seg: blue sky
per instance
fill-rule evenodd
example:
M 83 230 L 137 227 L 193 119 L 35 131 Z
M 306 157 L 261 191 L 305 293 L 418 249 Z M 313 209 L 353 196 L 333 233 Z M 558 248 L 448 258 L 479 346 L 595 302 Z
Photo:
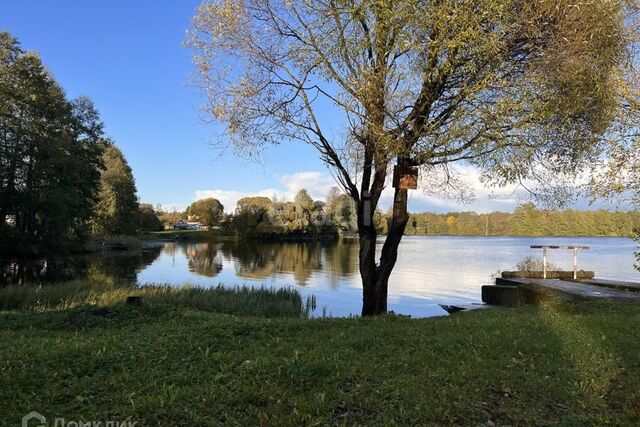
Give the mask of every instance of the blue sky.
M 311 147 L 290 143 L 272 147 L 266 151 L 260 164 L 240 159 L 230 149 L 223 152 L 212 147 L 222 129 L 216 125 L 203 123 L 198 108 L 203 101 L 198 89 L 188 85 L 189 77 L 194 71 L 189 50 L 183 46 L 186 31 L 199 0 L 134 0 L 87 1 L 83 0 L 3 0 L 0 27 L 9 31 L 20 40 L 23 49 L 39 51 L 45 64 L 71 97 L 87 95 L 93 99 L 106 125 L 106 132 L 124 153 L 134 173 L 141 201 L 168 206 L 184 207 L 199 197 L 214 196 L 220 198 L 227 210 L 232 210 L 238 198 L 246 195 L 261 194 L 289 197 L 300 187 L 308 187 L 313 197 L 321 198 L 333 184 L 332 178 Z M 516 203 L 509 191 L 502 191 L 502 200 L 489 199 L 489 192 L 478 185 L 474 171 L 468 171 L 469 178 L 476 190 L 476 200 L 468 205 L 432 199 L 419 191 L 413 193 L 409 209 L 442 211 L 457 210 L 512 210 Z M 389 204 L 388 196 L 382 204 Z

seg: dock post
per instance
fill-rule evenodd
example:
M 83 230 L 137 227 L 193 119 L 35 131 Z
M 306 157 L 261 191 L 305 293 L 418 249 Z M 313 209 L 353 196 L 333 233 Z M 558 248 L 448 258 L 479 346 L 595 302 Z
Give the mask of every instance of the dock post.
M 573 280 L 578 280 L 578 266 L 577 268 L 578 250 L 582 249 L 587 250 L 592 249 L 588 246 L 579 246 L 575 245 L 571 246 L 541 245 L 531 245 L 530 248 L 535 249 L 543 249 L 543 279 L 547 279 L 547 263 L 548 249 L 566 249 L 574 251 L 573 256 Z

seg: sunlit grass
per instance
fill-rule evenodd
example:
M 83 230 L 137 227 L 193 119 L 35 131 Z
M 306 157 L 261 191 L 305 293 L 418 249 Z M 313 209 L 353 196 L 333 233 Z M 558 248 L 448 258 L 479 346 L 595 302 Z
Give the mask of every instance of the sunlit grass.
M 107 297 L 113 304 L 49 309 L 41 308 L 0 312 L 0 366 L 0 420 L 19 425 L 21 416 L 34 409 L 46 415 L 87 420 L 115 419 L 139 421 L 138 425 L 569 425 L 636 425 L 640 415 L 640 305 L 610 302 L 570 304 L 550 303 L 537 308 L 479 310 L 447 317 L 415 320 L 393 316 L 368 319 L 305 319 L 298 316 L 277 319 L 219 314 L 208 311 L 217 307 L 199 305 L 207 292 L 158 288 L 143 296 L 147 303 L 135 308 L 122 303 L 126 293 Z
M 607 330 L 593 327 L 593 320 L 606 324 L 613 314 L 605 304 L 603 312 L 597 313 L 592 309 L 585 313 L 575 311 L 568 317 L 563 305 L 550 299 L 541 305 L 541 317 L 558 337 L 562 345 L 561 351 L 563 356 L 573 365 L 576 375 L 574 387 L 579 394 L 581 404 L 595 412 L 601 411 L 606 412 L 608 404 L 606 397 L 609 391 L 625 373 L 623 358 L 611 346 L 611 338 Z
M 193 287 L 188 285 L 178 287 L 169 285 L 149 284 L 142 286 L 125 285 L 99 281 L 76 280 L 69 282 L 39 286 L 12 285 L 0 288 L 0 310 L 62 310 L 85 305 L 106 306 L 124 303 L 129 296 L 142 296 L 145 303 L 161 303 L 201 310 L 221 313 L 270 317 L 294 317 L 305 316 L 316 308 L 313 299 L 304 301 L 297 291 L 289 288 L 280 289 L 241 287 L 225 287 L 221 285 L 210 288 Z

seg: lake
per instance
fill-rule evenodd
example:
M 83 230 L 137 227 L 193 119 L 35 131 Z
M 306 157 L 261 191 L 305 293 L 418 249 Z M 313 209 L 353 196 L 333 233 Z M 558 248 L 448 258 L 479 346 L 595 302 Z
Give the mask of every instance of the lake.
M 292 287 L 300 290 L 303 296 L 314 295 L 317 301 L 317 315 L 345 316 L 359 313 L 361 306 L 361 288 L 358 270 L 358 246 L 356 242 L 301 242 L 273 243 L 241 242 L 207 243 L 153 242 L 138 253 L 110 253 L 53 260 L 27 265 L 5 262 L 0 267 L 2 283 L 47 281 L 52 282 L 88 275 L 110 277 L 118 281 L 180 285 L 187 283 L 200 286 L 233 285 Z M 595 271 L 599 278 L 640 281 L 640 274 L 634 269 L 636 242 L 626 238 L 558 238 L 486 237 L 405 237 L 399 249 L 399 259 L 389 284 L 389 310 L 418 317 L 447 314 L 437 304 L 469 304 L 481 302 L 481 286 L 492 282 L 492 275 L 502 270 L 513 269 L 518 262 L 530 255 L 541 257 L 541 251 L 530 249 L 529 245 L 542 244 L 565 245 L 573 244 L 591 246 L 591 250 L 580 252 L 579 268 Z M 572 269 L 572 252 L 565 250 L 550 251 L 550 262 L 566 270 Z

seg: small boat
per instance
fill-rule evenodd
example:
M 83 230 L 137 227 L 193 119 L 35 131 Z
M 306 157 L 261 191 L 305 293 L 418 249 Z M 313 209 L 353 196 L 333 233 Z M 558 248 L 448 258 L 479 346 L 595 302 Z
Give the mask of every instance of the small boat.
M 448 313 L 450 314 L 454 314 L 454 313 L 466 310 L 466 308 L 458 306 L 453 305 L 449 305 L 439 304 L 440 307 Z

